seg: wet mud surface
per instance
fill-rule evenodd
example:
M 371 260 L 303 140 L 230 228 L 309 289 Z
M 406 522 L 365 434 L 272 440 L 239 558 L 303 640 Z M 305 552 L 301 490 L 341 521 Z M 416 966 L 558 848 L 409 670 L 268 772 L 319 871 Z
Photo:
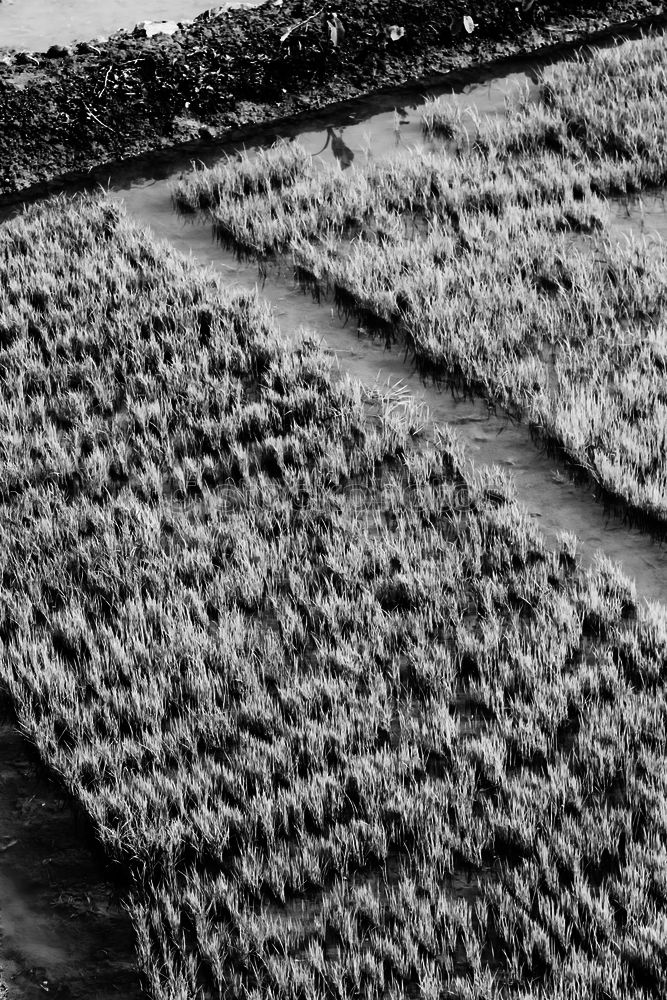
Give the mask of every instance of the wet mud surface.
M 130 921 L 102 870 L 83 845 L 83 837 L 71 809 L 60 796 L 57 788 L 42 772 L 29 753 L 27 744 L 14 725 L 0 720 L 0 1000 L 4 1000 L 1 982 L 5 980 L 8 1000 L 43 1000 L 44 996 L 70 1000 L 141 1000 L 142 994 L 134 964 L 134 935 Z

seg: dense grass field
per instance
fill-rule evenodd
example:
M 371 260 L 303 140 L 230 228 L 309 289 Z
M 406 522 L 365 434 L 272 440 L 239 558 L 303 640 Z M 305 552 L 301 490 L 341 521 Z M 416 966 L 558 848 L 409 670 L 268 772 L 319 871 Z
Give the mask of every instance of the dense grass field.
M 612 239 L 604 197 L 635 192 L 666 181 L 665 140 L 667 133 L 667 59 L 663 37 L 627 44 L 545 71 L 539 105 L 519 97 L 503 122 L 478 120 L 439 99 L 423 107 L 424 130 L 447 140 L 442 153 L 413 152 L 389 163 L 377 162 L 343 174 L 314 163 L 296 143 L 261 156 L 193 172 L 175 185 L 174 200 L 179 209 L 209 214 L 220 239 L 260 258 L 290 252 L 300 277 L 318 290 L 328 288 L 341 309 L 359 317 L 363 328 L 405 340 L 424 372 L 470 387 L 525 419 L 548 445 L 558 448 L 641 519 L 663 531 L 667 520 L 667 346 L 664 318 L 667 254 L 664 248 Z
M 322 353 L 307 337 L 296 351 L 281 342 L 266 311 L 253 297 L 223 292 L 213 277 L 137 230 L 105 198 L 45 203 L 0 228 L 1 504 L 0 685 L 22 728 L 88 819 L 127 889 L 145 987 L 152 1000 L 370 998 L 646 998 L 666 995 L 667 820 L 665 791 L 667 614 L 647 604 L 604 558 L 586 572 L 577 563 L 576 540 L 564 534 L 559 551 L 548 551 L 535 524 L 506 492 L 477 475 L 464 482 L 461 449 L 445 428 L 426 451 L 410 412 L 335 377 Z

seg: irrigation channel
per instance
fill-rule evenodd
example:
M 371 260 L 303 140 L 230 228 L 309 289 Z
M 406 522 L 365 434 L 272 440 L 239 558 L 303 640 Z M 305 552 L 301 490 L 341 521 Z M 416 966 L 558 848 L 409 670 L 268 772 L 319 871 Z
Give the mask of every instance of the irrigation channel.
M 208 7 L 224 5 L 215 3 L 206 4 L 206 0 L 144 0 L 138 5 L 128 0 L 107 0 L 103 3 L 92 3 L 88 0 L 3 0 L 0 4 L 0 47 L 41 51 L 54 44 L 66 45 L 78 40 L 88 40 L 111 34 L 121 29 L 132 29 L 137 21 L 185 20 L 193 18 Z M 263 0 L 227 0 L 228 7 L 258 6 Z
M 255 263 L 243 264 L 213 241 L 209 224 L 185 222 L 172 209 L 169 182 L 190 165 L 191 154 L 176 154 L 149 167 L 121 166 L 107 180 L 111 198 L 124 202 L 130 215 L 182 251 L 214 269 L 225 284 L 254 289 L 270 303 L 286 339 L 303 327 L 322 339 L 341 370 L 367 384 L 402 384 L 416 401 L 428 405 L 431 423 L 452 423 L 475 465 L 494 466 L 511 476 L 519 499 L 536 519 L 550 542 L 563 529 L 579 536 L 581 556 L 586 563 L 599 548 L 635 579 L 638 596 L 667 603 L 667 550 L 596 503 L 591 488 L 575 484 L 568 470 L 540 452 L 526 429 L 489 410 L 483 400 L 457 399 L 450 392 L 425 383 L 405 359 L 402 347 L 391 349 L 360 334 L 354 324 L 345 324 L 330 304 L 315 301 L 292 281 L 289 268 L 273 268 L 261 279 Z M 18 735 L 7 724 L 0 731 L 0 965 L 13 998 L 30 1000 L 45 993 L 102 1000 L 112 996 L 136 997 L 136 985 L 131 969 L 131 930 L 119 907 L 109 900 L 110 887 L 83 849 L 79 851 L 70 811 L 59 802 L 53 787 L 25 760 Z M 280 136 L 297 136 L 309 152 L 323 158 L 336 157 L 342 169 L 369 156 L 388 157 L 397 149 L 423 144 L 418 106 L 420 91 L 414 87 L 356 102 L 343 110 L 310 117 L 308 126 L 289 124 L 247 138 L 247 149 L 268 145 Z M 450 85 L 430 89 L 430 94 L 447 93 L 464 107 L 474 104 L 481 114 L 503 114 L 507 91 L 518 84 L 536 92 L 536 72 L 547 61 L 508 65 L 503 76 L 459 74 L 455 93 Z M 613 224 L 621 239 L 626 232 L 667 234 L 667 209 L 661 198 L 646 198 L 613 205 Z M 201 154 L 207 166 L 235 148 L 218 146 Z M 0 221 L 17 210 L 0 213 Z

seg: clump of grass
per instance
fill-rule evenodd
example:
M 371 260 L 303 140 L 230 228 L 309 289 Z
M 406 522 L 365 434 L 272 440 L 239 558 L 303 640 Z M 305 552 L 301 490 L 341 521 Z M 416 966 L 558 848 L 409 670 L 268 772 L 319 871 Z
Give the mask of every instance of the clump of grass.
M 442 97 L 429 99 L 421 106 L 420 113 L 423 133 L 427 136 L 434 136 L 449 141 L 461 138 L 467 131 L 463 123 L 463 114 L 459 104 L 455 104 Z
M 295 183 L 298 179 L 312 175 L 312 159 L 298 143 L 283 143 L 277 155 L 275 149 L 270 155 L 263 149 L 257 150 L 252 160 L 242 157 L 228 157 L 217 164 L 212 170 L 204 169 L 198 170 L 193 163 L 194 175 L 181 175 L 180 183 L 174 194 L 174 207 L 185 213 L 193 211 L 193 197 L 196 198 L 197 208 L 201 210 L 211 209 L 227 198 L 232 197 L 240 200 L 250 195 L 263 194 L 281 190 Z

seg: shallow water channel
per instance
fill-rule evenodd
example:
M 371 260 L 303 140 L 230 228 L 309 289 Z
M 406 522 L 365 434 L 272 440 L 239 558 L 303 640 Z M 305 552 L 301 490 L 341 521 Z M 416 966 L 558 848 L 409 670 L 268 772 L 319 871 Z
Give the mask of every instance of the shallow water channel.
M 659 193 L 645 193 L 640 196 L 630 196 L 626 198 L 617 198 L 610 202 L 611 214 L 611 220 L 614 231 L 621 235 L 636 238 L 641 235 L 649 242 L 667 240 L 667 190 Z
M 52 44 L 69 44 L 75 41 L 93 39 L 99 36 L 106 36 L 121 29 L 132 29 L 139 21 L 186 20 L 193 18 L 208 8 L 222 6 L 222 2 L 208 3 L 204 0 L 140 0 L 139 4 L 126 0 L 40 0 L 0 0 L 0 48 L 4 47 L 34 51 L 45 51 Z M 227 7 L 259 6 L 265 0 L 227 0 Z

